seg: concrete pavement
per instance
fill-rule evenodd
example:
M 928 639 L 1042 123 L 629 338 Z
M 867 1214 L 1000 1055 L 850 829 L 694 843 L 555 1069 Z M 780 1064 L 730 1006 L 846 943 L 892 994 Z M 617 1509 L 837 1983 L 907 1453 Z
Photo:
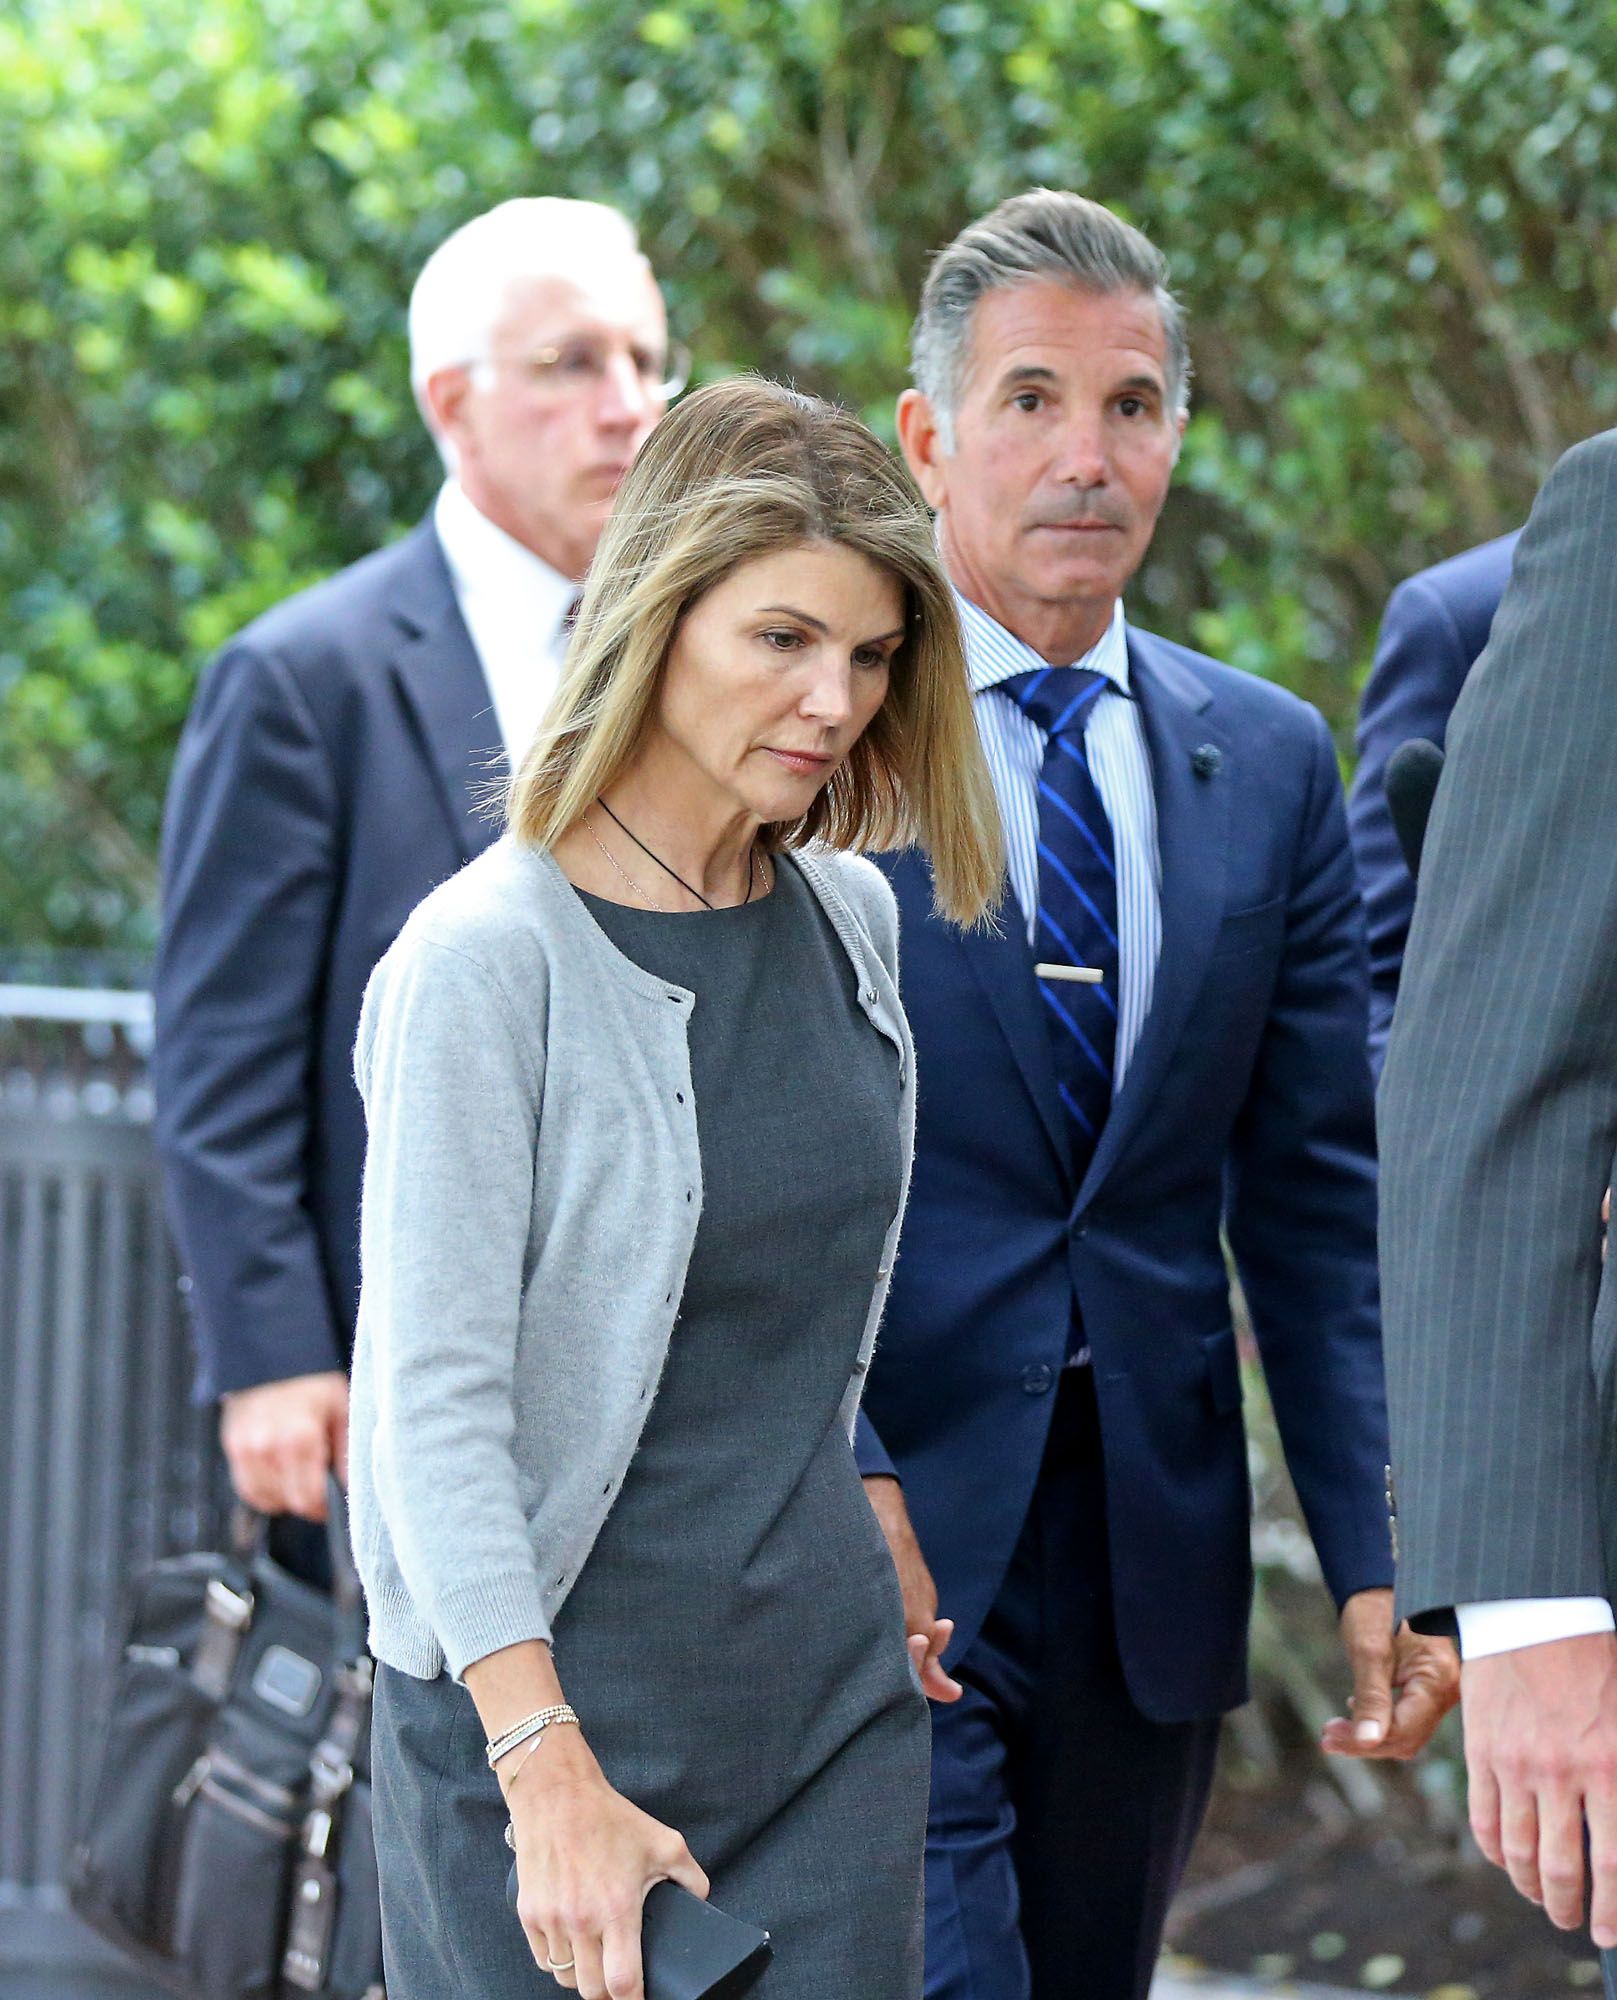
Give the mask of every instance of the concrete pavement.
M 1233 1978 L 1227 1975 L 1187 1968 L 1181 1962 L 1165 1961 L 1153 1986 L 1151 2000 L 1367 2000 L 1367 1996 L 1310 1984 L 1260 1982 Z M 1399 1995 L 1383 1995 L 1380 2000 L 1401 2000 Z
M 113 1975 L 94 1975 L 43 1967 L 30 1971 L 0 1971 L 0 2000 L 161 2000 L 156 1988 Z M 1218 1974 L 1188 1972 L 1165 1967 L 1154 1984 L 1151 2000 L 1356 2000 L 1339 1989 L 1233 1980 Z

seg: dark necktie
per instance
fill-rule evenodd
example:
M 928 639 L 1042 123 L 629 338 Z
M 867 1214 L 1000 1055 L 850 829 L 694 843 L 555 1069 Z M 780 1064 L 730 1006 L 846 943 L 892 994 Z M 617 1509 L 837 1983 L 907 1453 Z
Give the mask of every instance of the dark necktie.
M 1081 1180 L 1110 1109 L 1116 1044 L 1119 953 L 1117 891 L 1113 833 L 1086 756 L 1085 726 L 1108 681 L 1090 669 L 1052 668 L 1015 676 L 996 684 L 1046 735 L 1046 750 L 1039 784 L 1038 899 L 1035 950 L 1038 960 L 1099 969 L 1104 977 L 1099 985 L 1041 979 L 1040 988 L 1051 1036 L 1059 1091 L 1072 1121 L 1075 1169 Z

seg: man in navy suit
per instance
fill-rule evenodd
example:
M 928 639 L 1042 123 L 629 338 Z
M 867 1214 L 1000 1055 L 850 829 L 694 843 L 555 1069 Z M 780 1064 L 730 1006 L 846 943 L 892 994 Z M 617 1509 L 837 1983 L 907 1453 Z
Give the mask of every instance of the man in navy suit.
M 1444 746 L 1449 718 L 1467 674 L 1484 649 L 1510 573 L 1519 531 L 1474 548 L 1409 578 L 1395 589 L 1387 604 L 1372 670 L 1363 694 L 1357 736 L 1359 760 L 1348 804 L 1349 829 L 1368 917 L 1370 960 L 1370 1027 L 1372 1068 L 1379 1075 L 1397 993 L 1414 900 L 1414 887 L 1387 808 L 1385 782 L 1387 762 L 1403 743 L 1419 738 Z
M 624 217 L 594 203 L 538 199 L 507 202 L 456 231 L 426 263 L 410 300 L 411 383 L 449 475 L 430 515 L 411 535 L 264 615 L 226 647 L 204 675 L 172 772 L 163 843 L 163 926 L 156 981 L 157 1138 L 194 1316 L 201 1395 L 221 1401 L 221 1439 L 241 1498 L 271 1514 L 323 1517 L 325 1471 L 345 1450 L 348 1366 L 358 1289 L 358 1204 L 365 1128 L 350 1061 L 368 975 L 416 903 L 496 835 L 483 806 L 532 736 L 556 678 L 578 589 L 624 473 L 678 384 L 658 288 Z
M 978 719 L 1004 816 L 1010 875 L 997 933 L 963 934 L 934 917 L 925 866 L 913 853 L 889 862 L 901 909 L 903 989 L 919 1052 L 918 1150 L 908 1218 L 859 1438 L 861 1468 L 901 1570 L 910 1629 L 933 1642 L 923 1677 L 938 1703 L 927 1882 L 928 2000 L 1145 2000 L 1171 1895 L 1209 1794 L 1219 1716 L 1244 1698 L 1251 1573 L 1243 1397 L 1220 1229 L 1238 1261 L 1288 1456 L 1352 1663 L 1354 1717 L 1331 1725 L 1328 1746 L 1359 1754 L 1410 1755 L 1454 1698 L 1454 1649 L 1392 1627 L 1364 940 L 1333 749 L 1321 717 L 1287 693 L 1138 630 L 1123 619 L 1120 593 L 1147 551 L 1184 430 L 1188 356 L 1162 258 L 1145 238 L 1092 201 L 1043 190 L 1010 200 L 939 254 L 923 294 L 898 429 L 959 595 Z

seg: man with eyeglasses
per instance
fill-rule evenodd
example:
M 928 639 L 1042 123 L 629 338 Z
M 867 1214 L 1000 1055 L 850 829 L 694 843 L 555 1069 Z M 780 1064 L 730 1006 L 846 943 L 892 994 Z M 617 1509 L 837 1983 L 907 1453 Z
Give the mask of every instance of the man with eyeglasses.
M 545 198 L 508 201 L 455 231 L 426 261 L 409 303 L 412 390 L 448 473 L 429 516 L 410 536 L 265 614 L 229 644 L 204 675 L 173 768 L 163 841 L 163 922 L 156 981 L 157 1139 L 196 1332 L 200 1396 L 220 1402 L 221 1438 L 237 1494 L 268 1515 L 320 1520 L 327 1469 L 345 1461 L 348 1364 L 359 1283 L 357 1224 L 364 1130 L 350 1059 L 365 982 L 416 902 L 496 837 L 486 806 L 532 739 L 556 684 L 579 587 L 628 466 L 686 376 L 686 357 L 670 347 L 661 295 L 627 219 L 597 203 Z M 281 1554 L 306 1573 L 319 1574 L 321 1537 L 286 1520 L 277 1532 Z

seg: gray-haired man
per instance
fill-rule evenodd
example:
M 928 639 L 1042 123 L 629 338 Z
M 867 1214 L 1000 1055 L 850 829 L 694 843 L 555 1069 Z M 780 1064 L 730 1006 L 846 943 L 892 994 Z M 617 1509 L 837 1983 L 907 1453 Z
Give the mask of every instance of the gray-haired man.
M 348 1362 L 358 1290 L 358 1202 L 365 1127 L 350 1063 L 361 997 L 370 972 L 417 901 L 496 835 L 480 804 L 500 758 L 521 759 L 556 681 L 569 611 L 624 474 L 677 384 L 660 293 L 627 219 L 599 204 L 538 197 L 507 202 L 462 226 L 426 262 L 409 305 L 412 388 L 450 476 L 416 532 L 269 612 L 229 643 L 204 676 L 175 761 L 164 831 L 163 933 L 156 978 L 158 1138 L 174 1225 L 192 1289 L 202 1394 L 220 1400 L 222 1444 L 240 1497 L 273 1515 L 323 1516 L 326 1470 L 345 1455 Z
M 1250 1573 L 1245 1437 L 1220 1226 L 1235 1246 L 1288 1456 L 1353 1663 L 1355 1719 L 1331 1725 L 1330 1748 L 1407 1756 L 1453 1698 L 1453 1648 L 1393 1632 L 1383 1478 L 1386 1432 L 1376 1300 L 1375 1198 L 1363 932 L 1333 748 L 1320 716 L 1283 691 L 1135 629 L 1120 596 L 1148 548 L 1184 428 L 1188 357 L 1161 255 L 1097 203 L 1041 190 L 1003 204 L 936 259 L 914 328 L 916 387 L 900 401 L 899 430 L 959 593 L 978 719 L 1004 816 L 1011 876 L 999 934 L 966 936 L 935 920 L 923 863 L 893 860 L 920 1090 L 917 1159 L 906 1230 L 869 1391 L 861 1463 L 904 1579 L 911 1632 L 928 1631 L 939 1607 L 957 1622 L 948 1661 L 964 1692 L 936 1709 L 927 1891 L 929 2000 L 1144 2000 L 1169 1900 L 1208 1797 L 1219 1714 L 1243 1698 Z

